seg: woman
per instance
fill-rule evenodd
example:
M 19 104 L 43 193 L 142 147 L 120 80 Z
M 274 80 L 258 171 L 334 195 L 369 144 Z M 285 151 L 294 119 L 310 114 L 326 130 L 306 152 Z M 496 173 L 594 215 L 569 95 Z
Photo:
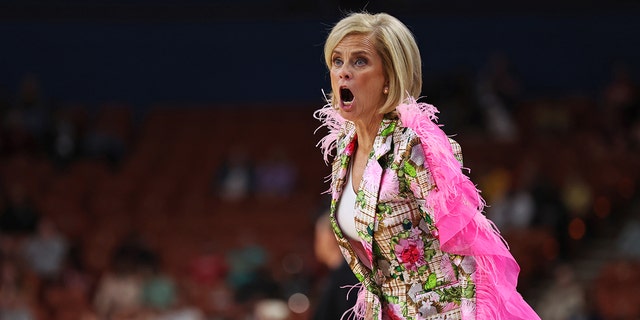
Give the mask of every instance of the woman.
M 330 72 L 332 91 L 329 104 L 317 112 L 317 116 L 330 131 L 320 142 L 326 159 L 336 150 L 331 178 L 331 220 L 333 229 L 343 254 L 361 284 L 358 300 L 353 312 L 358 319 L 540 319 L 515 289 L 519 268 L 492 224 L 482 213 L 484 203 L 472 182 L 462 173 L 460 147 L 435 124 L 437 108 L 416 102 L 422 85 L 420 54 L 412 34 L 400 21 L 386 14 L 357 13 L 344 18 L 333 28 L 325 44 L 325 60 Z

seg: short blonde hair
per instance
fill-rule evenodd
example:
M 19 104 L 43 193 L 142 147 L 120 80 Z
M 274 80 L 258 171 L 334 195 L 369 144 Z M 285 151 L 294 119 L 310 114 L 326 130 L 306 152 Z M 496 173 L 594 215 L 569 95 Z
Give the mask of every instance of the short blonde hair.
M 366 13 L 352 13 L 338 22 L 332 29 L 326 40 L 324 48 L 325 62 L 329 70 L 332 65 L 331 56 L 333 51 L 342 39 L 349 35 L 358 34 L 370 35 L 374 41 L 374 45 L 383 62 L 385 74 L 388 80 L 389 91 L 385 103 L 380 109 L 381 114 L 394 113 L 396 107 L 408 97 L 418 98 L 421 92 L 422 82 L 421 57 L 415 40 L 409 29 L 395 17 L 385 13 L 372 14 Z M 338 105 L 334 94 L 330 94 L 332 106 Z

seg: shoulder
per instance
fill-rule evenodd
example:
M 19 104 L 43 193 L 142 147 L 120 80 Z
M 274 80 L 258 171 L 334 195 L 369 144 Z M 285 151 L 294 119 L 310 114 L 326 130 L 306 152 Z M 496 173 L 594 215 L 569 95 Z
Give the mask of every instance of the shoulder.
M 399 144 L 399 150 L 413 150 L 414 148 L 420 146 L 414 152 L 424 152 L 426 147 L 429 145 L 428 141 L 424 141 L 429 138 L 429 136 L 419 135 L 413 128 L 406 126 L 399 119 L 398 125 L 394 134 L 394 142 Z M 462 149 L 461 145 L 457 141 L 450 137 L 447 138 L 451 147 L 451 150 L 456 159 L 461 163 L 463 162 Z

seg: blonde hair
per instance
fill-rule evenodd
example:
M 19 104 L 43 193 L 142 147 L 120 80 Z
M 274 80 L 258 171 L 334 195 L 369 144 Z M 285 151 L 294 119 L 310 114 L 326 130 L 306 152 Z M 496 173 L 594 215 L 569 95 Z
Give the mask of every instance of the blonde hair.
M 371 14 L 367 13 L 352 13 L 338 22 L 332 29 L 326 40 L 324 48 L 325 62 L 329 70 L 332 65 L 331 56 L 333 51 L 342 39 L 349 35 L 358 34 L 370 35 L 374 41 L 374 45 L 383 62 L 385 74 L 388 80 L 388 93 L 386 101 L 379 111 L 381 114 L 394 113 L 395 109 L 401 102 L 410 97 L 418 98 L 420 94 L 422 85 L 421 59 L 418 47 L 412 34 L 406 26 L 396 18 L 386 13 Z M 334 94 L 330 94 L 332 106 L 338 105 Z

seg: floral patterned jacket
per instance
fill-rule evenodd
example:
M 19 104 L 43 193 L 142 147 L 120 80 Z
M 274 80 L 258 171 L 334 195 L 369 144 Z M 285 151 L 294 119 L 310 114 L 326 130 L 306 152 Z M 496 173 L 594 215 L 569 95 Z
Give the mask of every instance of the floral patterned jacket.
M 346 180 L 349 166 L 356 142 L 355 125 L 345 120 L 336 140 L 337 153 L 332 166 L 331 185 L 331 220 L 335 234 L 343 254 L 354 273 L 363 286 L 359 300 L 366 306 L 366 319 L 473 319 L 475 310 L 475 262 L 473 257 L 450 254 L 441 250 L 436 226 L 432 215 L 425 203 L 426 196 L 435 186 L 419 137 L 411 128 L 404 127 L 400 120 L 384 118 L 381 124 L 356 194 L 355 225 L 369 260 L 370 269 L 361 261 L 347 238 L 343 235 L 336 219 L 336 212 Z M 463 162 L 459 145 L 450 139 L 457 160 Z

